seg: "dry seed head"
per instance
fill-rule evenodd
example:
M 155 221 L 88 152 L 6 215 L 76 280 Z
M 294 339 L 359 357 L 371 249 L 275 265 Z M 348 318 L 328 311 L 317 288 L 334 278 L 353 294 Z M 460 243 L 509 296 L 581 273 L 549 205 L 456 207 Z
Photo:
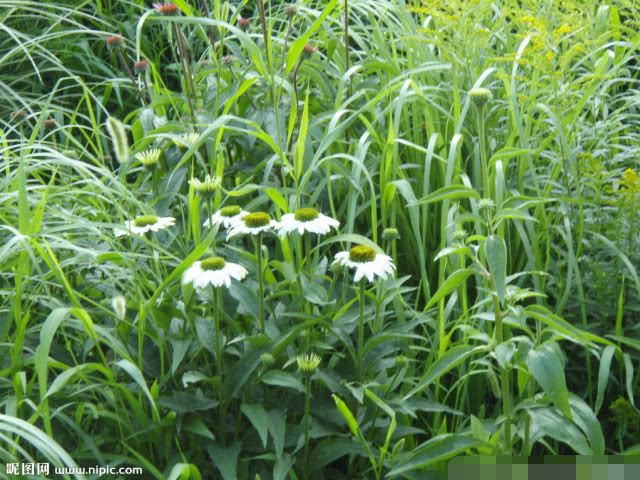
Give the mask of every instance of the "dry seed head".
M 11 112 L 10 116 L 12 120 L 20 120 L 26 117 L 26 113 L 25 110 L 21 110 L 23 109 Z
M 149 66 L 149 61 L 145 59 L 146 60 L 141 60 L 134 63 L 133 68 L 134 66 L 134 71 L 136 75 L 141 73 L 147 70 Z
M 43 122 L 43 127 L 46 129 L 52 129 L 56 127 L 57 125 L 57 123 L 55 119 L 48 119 Z
M 284 8 L 285 13 L 290 17 L 292 17 L 296 15 L 297 13 L 297 6 L 295 5 L 289 5 Z
M 153 3 L 152 6 L 161 14 L 166 16 L 175 15 L 179 14 L 179 10 L 178 6 L 172 3 L 168 3 Z
M 123 41 L 123 37 L 120 35 L 114 35 L 106 38 L 105 37 L 105 41 L 110 49 L 117 48 L 121 46 Z
M 247 18 L 238 17 L 237 24 L 240 29 L 244 31 L 248 30 L 251 24 L 251 20 Z
M 200 266 L 202 270 L 208 270 L 212 271 L 219 270 L 223 269 L 226 263 L 225 259 L 218 257 L 210 257 L 201 261 Z
M 232 64 L 234 60 L 234 56 L 232 55 L 227 55 L 222 57 L 222 64 L 227 66 Z
M 376 257 L 376 253 L 374 249 L 366 246 L 357 246 L 350 249 L 349 258 L 352 262 L 361 263 L 365 263 L 374 261 Z
M 303 57 L 308 58 L 310 58 L 318 49 L 318 47 L 316 47 L 312 44 L 311 43 L 307 43 L 304 47 L 302 53 Z

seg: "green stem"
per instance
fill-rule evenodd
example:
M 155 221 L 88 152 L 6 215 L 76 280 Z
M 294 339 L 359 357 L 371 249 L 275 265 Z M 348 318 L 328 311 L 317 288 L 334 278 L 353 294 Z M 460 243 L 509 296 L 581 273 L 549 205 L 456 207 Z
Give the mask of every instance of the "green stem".
M 212 287 L 213 293 L 213 308 L 215 339 L 216 374 L 220 380 L 220 398 L 219 423 L 220 435 L 223 445 L 225 441 L 224 428 L 225 409 L 222 389 L 223 377 L 223 369 L 221 347 L 221 336 L 219 320 L 219 313 L 218 309 L 219 303 L 219 289 L 215 287 Z
M 305 405 L 305 425 L 304 452 L 303 475 L 303 479 L 307 480 L 308 476 L 308 455 L 309 433 L 309 416 L 310 404 L 311 382 L 311 378 L 310 374 L 307 378 L 306 390 Z
M 261 333 L 265 335 L 265 325 L 264 286 L 261 245 L 262 247 L 262 232 L 257 235 L 256 248 L 256 252 L 258 272 L 258 277 L 259 291 L 258 293 L 260 309 L 260 316 L 259 320 Z
M 364 332 L 364 320 L 365 282 L 364 278 L 360 280 L 359 301 L 359 328 L 358 333 L 357 356 L 357 362 L 356 369 L 357 377 L 360 382 L 362 381 L 362 364 L 363 354 Z
M 511 453 L 512 446 L 511 443 L 511 417 L 509 379 L 509 375 L 505 367 L 500 367 L 502 392 L 503 410 L 505 418 L 504 428 L 505 446 L 507 453 Z M 497 344 L 503 343 L 503 336 L 502 313 L 497 295 L 493 295 L 493 300 L 495 312 L 496 329 L 495 329 Z
M 484 106 L 478 106 L 477 110 L 478 132 L 480 144 L 481 166 L 483 181 L 483 194 L 485 198 L 490 198 L 491 191 L 490 187 L 487 160 L 485 129 Z

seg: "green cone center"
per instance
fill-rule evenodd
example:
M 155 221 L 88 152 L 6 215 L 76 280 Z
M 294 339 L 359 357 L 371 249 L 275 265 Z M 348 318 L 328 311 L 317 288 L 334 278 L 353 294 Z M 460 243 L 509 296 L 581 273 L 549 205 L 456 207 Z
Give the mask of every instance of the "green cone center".
M 244 218 L 244 222 L 247 227 L 252 228 L 257 228 L 267 226 L 271 222 L 271 218 L 268 213 L 262 212 L 256 212 L 246 215 Z
M 242 212 L 240 207 L 236 205 L 231 205 L 233 206 L 227 206 L 220 209 L 220 215 L 224 217 L 233 217 L 238 215 Z
M 145 216 L 140 216 L 135 219 L 134 224 L 137 227 L 142 227 L 155 224 L 158 220 L 158 217 L 153 215 L 143 215 Z
M 349 259 L 354 262 L 361 263 L 371 262 L 375 260 L 376 256 L 376 252 L 372 248 L 365 246 L 357 246 L 350 249 Z
M 204 260 L 202 260 L 200 265 L 203 270 L 219 270 L 223 269 L 226 263 L 225 259 L 220 257 L 211 257 Z
M 318 211 L 312 208 L 303 208 L 296 211 L 295 216 L 295 220 L 302 222 L 308 222 L 314 220 L 318 217 Z

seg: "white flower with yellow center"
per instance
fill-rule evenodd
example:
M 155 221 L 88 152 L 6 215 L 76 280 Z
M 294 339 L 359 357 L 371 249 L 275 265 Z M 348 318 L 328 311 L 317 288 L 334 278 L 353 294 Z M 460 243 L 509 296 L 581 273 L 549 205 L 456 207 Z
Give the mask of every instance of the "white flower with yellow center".
M 304 208 L 297 210 L 295 214 L 286 214 L 282 216 L 278 228 L 279 232 L 279 236 L 283 237 L 292 232 L 296 231 L 301 235 L 306 232 L 318 234 L 325 234 L 329 232 L 332 227 L 337 229 L 339 226 L 339 221 L 319 213 L 318 211 L 312 208 Z
M 140 235 L 150 231 L 156 232 L 169 227 L 175 225 L 175 218 L 171 217 L 159 217 L 152 215 L 145 215 L 137 217 L 135 220 L 129 220 L 125 222 L 125 229 L 117 228 L 115 229 L 114 233 L 116 237 L 125 236 L 131 233 Z
M 391 257 L 377 252 L 372 248 L 365 246 L 357 246 L 348 251 L 339 252 L 335 257 L 333 264 L 337 264 L 351 268 L 356 270 L 354 280 L 356 283 L 365 276 L 369 282 L 373 282 L 376 275 L 383 279 L 393 274 L 395 267 Z
M 203 288 L 210 284 L 214 287 L 219 287 L 223 286 L 230 287 L 232 279 L 241 280 L 245 278 L 248 272 L 243 266 L 238 264 L 227 262 L 222 257 L 211 257 L 201 261 L 197 261 L 189 268 L 185 272 L 181 283 L 185 284 L 192 283 L 195 288 Z
M 255 235 L 278 228 L 279 224 L 277 221 L 271 219 L 270 215 L 264 212 L 256 212 L 245 215 L 242 220 L 234 223 L 229 230 L 227 236 L 227 241 L 231 238 L 238 235 Z
M 224 228 L 229 228 L 236 223 L 242 220 L 250 212 L 243 211 L 239 206 L 231 205 L 232 206 L 227 206 L 220 209 L 208 219 L 204 222 L 203 226 L 207 227 L 215 225 L 223 225 Z

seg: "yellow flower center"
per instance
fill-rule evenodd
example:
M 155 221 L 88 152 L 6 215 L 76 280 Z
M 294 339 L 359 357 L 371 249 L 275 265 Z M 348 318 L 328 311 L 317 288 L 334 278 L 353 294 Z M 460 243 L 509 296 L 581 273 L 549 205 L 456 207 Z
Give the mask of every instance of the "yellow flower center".
M 158 220 L 158 217 L 153 215 L 143 215 L 145 216 L 140 216 L 135 219 L 134 224 L 137 227 L 142 227 L 155 224 Z
M 357 246 L 350 249 L 349 259 L 354 262 L 361 263 L 365 263 L 374 261 L 376 257 L 376 252 L 372 248 L 364 246 Z
M 202 260 L 200 265 L 203 270 L 219 270 L 223 269 L 226 263 L 225 259 L 218 257 L 211 257 L 204 260 Z
M 252 228 L 257 228 L 267 226 L 271 222 L 271 218 L 268 213 L 262 212 L 255 212 L 248 215 L 244 217 L 244 222 L 247 227 Z
M 318 217 L 318 211 L 312 208 L 303 208 L 296 211 L 295 216 L 295 220 L 302 222 L 308 222 L 314 220 Z
M 224 217 L 233 217 L 240 214 L 242 209 L 238 206 L 234 205 L 231 206 L 227 206 L 220 209 L 220 215 Z

